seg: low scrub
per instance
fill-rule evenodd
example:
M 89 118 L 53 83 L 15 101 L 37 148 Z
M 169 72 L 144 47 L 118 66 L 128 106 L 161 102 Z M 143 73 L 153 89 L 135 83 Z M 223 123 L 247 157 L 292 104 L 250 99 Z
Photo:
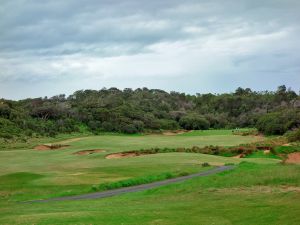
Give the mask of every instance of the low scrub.
M 287 132 L 285 135 L 289 142 L 296 142 L 300 141 L 300 128 L 298 129 L 297 129 L 293 131 Z
M 259 132 L 255 129 L 251 129 L 247 130 L 235 130 L 231 133 L 233 133 L 233 135 L 249 136 L 255 136 L 259 135 Z
M 190 174 L 186 172 L 176 173 L 175 173 L 168 172 L 164 173 L 156 175 L 150 175 L 142 177 L 133 178 L 119 181 L 111 183 L 107 183 L 101 184 L 98 186 L 92 186 L 92 190 L 95 191 L 101 191 L 115 189 L 124 187 L 128 187 L 138 185 L 145 184 L 168 179 L 176 177 L 189 175 Z

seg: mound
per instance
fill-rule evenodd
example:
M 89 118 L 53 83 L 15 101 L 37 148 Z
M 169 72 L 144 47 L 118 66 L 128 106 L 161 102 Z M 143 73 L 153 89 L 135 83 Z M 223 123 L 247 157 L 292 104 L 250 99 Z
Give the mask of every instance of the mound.
M 36 150 L 56 150 L 65 148 L 71 145 L 52 144 L 54 145 L 43 144 L 45 145 L 39 145 L 33 148 Z
M 285 161 L 285 163 L 296 164 L 300 164 L 300 152 L 296 152 L 294 153 L 288 154 L 288 157 Z
M 87 155 L 97 153 L 105 152 L 105 150 L 97 149 L 93 149 L 95 150 L 84 150 L 73 153 L 73 154 L 78 155 Z

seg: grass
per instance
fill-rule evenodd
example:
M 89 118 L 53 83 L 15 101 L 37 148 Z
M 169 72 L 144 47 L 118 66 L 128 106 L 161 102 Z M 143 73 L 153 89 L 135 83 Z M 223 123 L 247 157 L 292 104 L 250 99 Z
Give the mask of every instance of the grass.
M 300 152 L 300 146 L 279 146 L 275 148 L 275 152 L 278 154 L 287 154 L 295 152 Z
M 104 199 L 26 204 L 16 204 L 12 202 L 5 202 L 0 213 L 0 224 L 75 224 L 165 224 L 238 224 L 249 225 L 256 224 L 265 225 L 274 224 L 299 224 L 300 198 L 298 191 L 290 190 L 286 187 L 300 187 L 300 166 L 287 166 L 276 164 L 268 164 L 262 165 L 250 163 L 242 163 L 237 169 L 206 177 L 197 178 L 187 181 L 141 192 L 122 195 Z M 14 212 L 10 211 L 13 206 Z
M 93 190 L 97 191 L 101 191 L 115 189 L 119 188 L 132 186 L 150 183 L 163 180 L 174 178 L 176 177 L 189 175 L 189 173 L 185 172 L 179 172 L 179 171 L 176 173 L 172 173 L 168 172 L 157 174 L 140 177 L 133 178 L 111 183 L 105 183 L 101 184 L 98 186 L 93 186 Z
M 120 135 L 108 134 L 96 136 L 78 137 L 73 136 L 69 141 L 66 136 L 55 139 L 38 140 L 30 145 L 37 143 L 48 143 L 69 144 L 70 146 L 62 150 L 40 151 L 33 150 L 28 147 L 14 148 L 8 147 L 0 152 L 0 224 L 179 224 L 300 224 L 296 217 L 300 212 L 300 199 L 299 192 L 292 191 L 288 188 L 298 188 L 300 184 L 300 167 L 293 165 L 281 165 L 279 160 L 274 158 L 264 158 L 260 156 L 241 159 L 193 153 L 166 153 L 119 159 L 105 159 L 105 155 L 114 152 L 160 147 L 186 147 L 212 145 L 224 145 L 228 146 L 255 141 L 262 137 L 241 136 L 233 135 L 227 131 L 205 131 L 206 135 L 201 134 L 168 136 L 160 135 Z M 210 168 L 202 167 L 203 162 L 213 166 L 228 164 L 238 165 L 236 169 L 207 177 L 195 178 L 185 182 L 170 185 L 141 192 L 122 195 L 104 199 L 94 200 L 23 204 L 17 202 L 22 201 L 91 192 L 95 186 L 101 190 L 164 179 L 169 177 L 199 172 Z M 73 155 L 74 151 L 103 148 L 106 152 L 89 155 Z
M 277 159 L 281 159 L 280 157 L 270 152 L 270 153 L 265 154 L 264 151 L 258 151 L 253 153 L 249 155 L 244 156 L 247 158 L 268 158 Z

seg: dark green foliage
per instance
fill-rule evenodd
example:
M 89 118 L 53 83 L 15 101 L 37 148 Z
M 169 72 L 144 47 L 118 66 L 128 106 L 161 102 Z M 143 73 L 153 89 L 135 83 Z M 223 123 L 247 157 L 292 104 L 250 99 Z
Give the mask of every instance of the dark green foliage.
M 0 99 L 0 138 L 10 138 L 26 136 L 54 136 L 60 133 L 66 133 L 77 132 L 83 127 L 96 134 L 103 132 L 115 132 L 134 133 L 148 131 L 185 129 L 189 130 L 193 129 L 197 130 L 245 127 L 256 127 L 262 132 L 268 134 L 282 134 L 291 129 L 299 127 L 300 121 L 300 111 L 299 107 L 300 97 L 293 91 L 281 85 L 276 92 L 255 92 L 248 88 L 238 88 L 234 93 L 226 94 L 207 94 L 187 95 L 183 93 L 173 92 L 168 93 L 164 91 L 156 89 L 139 88 L 135 90 L 129 89 L 120 90 L 116 88 L 98 90 L 80 90 L 69 96 L 60 95 L 49 98 L 39 98 L 14 101 Z
M 294 130 L 286 133 L 285 135 L 287 138 L 289 142 L 295 142 L 300 141 L 300 128 L 295 130 Z
M 300 112 L 297 110 L 286 110 L 288 111 L 284 111 L 269 113 L 264 115 L 260 117 L 256 125 L 259 131 L 260 131 L 266 134 L 273 135 L 281 135 L 285 133 L 287 131 L 293 128 L 300 126 Z
M 277 147 L 276 147 L 274 151 L 275 151 L 276 154 L 289 154 L 295 152 L 300 152 L 300 146 L 279 146 Z
M 185 115 L 187 116 L 183 116 L 179 121 L 180 126 L 185 129 L 190 130 L 205 130 L 209 129 L 210 125 L 208 119 L 207 121 L 204 117 L 197 115 Z
M 203 167 L 209 167 L 211 165 L 209 163 L 205 162 L 200 165 Z
M 271 147 L 261 146 L 258 144 L 247 144 L 243 145 L 229 147 L 217 146 L 208 146 L 202 147 L 194 146 L 191 148 L 183 148 L 185 147 L 177 148 L 157 148 L 145 149 L 122 152 L 125 154 L 128 153 L 132 153 L 138 156 L 138 155 L 149 154 L 164 153 L 177 152 L 198 153 L 214 155 L 229 156 L 234 156 L 239 154 L 246 155 L 244 156 L 249 155 L 261 149 L 266 149 L 266 148 L 270 149 L 274 147 Z
M 173 178 L 179 176 L 185 176 L 189 174 L 187 173 L 181 172 L 180 174 L 170 173 L 171 172 L 167 172 L 165 173 L 160 174 L 156 175 L 150 175 L 143 177 L 139 177 L 120 181 L 112 183 L 106 183 L 102 184 L 97 187 L 96 186 L 92 186 L 92 190 L 94 191 L 105 190 L 117 189 L 118 188 L 133 186 L 138 185 L 150 183 L 157 181 Z

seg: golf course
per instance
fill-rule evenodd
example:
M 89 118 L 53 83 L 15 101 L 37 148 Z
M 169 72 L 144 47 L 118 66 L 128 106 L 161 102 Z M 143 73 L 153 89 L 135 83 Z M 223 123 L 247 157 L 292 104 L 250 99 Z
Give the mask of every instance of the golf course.
M 179 149 L 214 145 L 227 147 L 260 142 L 271 138 L 260 136 L 248 136 L 234 135 L 231 130 L 209 130 L 205 131 L 193 131 L 181 133 L 143 134 L 135 134 L 131 135 L 106 133 L 99 135 L 63 135 L 52 138 L 37 138 L 23 143 L 6 145 L 0 152 L 0 224 L 250 224 L 298 224 L 300 211 L 300 164 L 282 164 L 281 158 L 271 154 L 260 154 L 256 152 L 244 158 L 185 152 L 170 152 L 138 155 L 122 154 L 122 152 L 135 151 L 152 148 L 172 148 Z M 62 199 L 67 196 L 76 196 L 97 193 L 172 179 L 213 170 L 225 165 L 231 166 L 232 169 L 163 185 L 156 187 L 100 198 Z M 39 201 L 56 198 L 61 201 Z M 117 153 L 119 157 L 107 157 Z

